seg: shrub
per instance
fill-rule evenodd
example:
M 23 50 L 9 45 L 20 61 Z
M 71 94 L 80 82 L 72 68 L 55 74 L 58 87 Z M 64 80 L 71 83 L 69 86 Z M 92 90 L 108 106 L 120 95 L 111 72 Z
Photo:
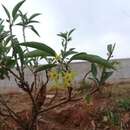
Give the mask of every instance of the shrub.
M 8 102 L 4 99 L 2 95 L 0 95 L 0 115 L 6 123 L 6 118 L 9 117 L 14 121 L 24 130 L 37 130 L 37 123 L 39 115 L 42 113 L 66 103 L 77 99 L 72 99 L 72 91 L 73 89 L 71 85 L 74 78 L 73 72 L 70 67 L 70 63 L 75 60 L 86 60 L 92 63 L 97 63 L 109 68 L 113 68 L 113 66 L 107 61 L 99 56 L 88 54 L 84 52 L 77 52 L 72 48 L 68 49 L 68 44 L 71 40 L 71 34 L 75 29 L 70 30 L 70 31 L 58 34 L 62 39 L 62 46 L 61 53 L 57 54 L 55 50 L 45 44 L 40 42 L 30 41 L 26 41 L 26 29 L 28 28 L 32 30 L 36 35 L 40 36 L 38 32 L 35 28 L 33 24 L 40 22 L 34 19 L 41 14 L 37 13 L 33 14 L 29 17 L 28 17 L 27 13 L 23 13 L 20 9 L 23 4 L 24 4 L 25 0 L 24 0 L 16 4 L 13 9 L 11 13 L 8 10 L 4 5 L 2 5 L 7 17 L 6 21 L 8 24 L 9 29 L 6 32 L 4 26 L 4 22 L 5 21 L 1 20 L 0 25 L 0 76 L 1 80 L 7 77 L 9 78 L 13 75 L 15 79 L 18 88 L 19 88 L 29 96 L 31 102 L 29 118 L 25 120 L 20 117 L 18 113 L 17 113 L 9 106 Z M 55 99 L 56 94 L 48 104 L 48 106 L 44 105 L 47 98 L 47 85 L 50 80 L 55 80 L 55 81 L 59 80 L 59 73 L 63 80 L 64 85 L 68 91 L 68 95 L 66 99 L 60 102 L 52 104 Z M 13 33 L 13 28 L 16 26 L 22 26 L 22 30 L 23 42 L 19 42 L 18 38 Z M 26 80 L 25 75 L 26 69 L 27 67 L 31 71 L 33 76 L 33 80 L 31 83 Z M 39 80 L 39 72 L 45 73 L 46 78 L 43 82 L 43 78 Z M 46 64 L 41 64 L 41 60 L 46 60 Z M 52 70 L 53 67 L 58 67 L 54 73 Z M 32 51 L 28 48 L 33 48 L 34 50 Z

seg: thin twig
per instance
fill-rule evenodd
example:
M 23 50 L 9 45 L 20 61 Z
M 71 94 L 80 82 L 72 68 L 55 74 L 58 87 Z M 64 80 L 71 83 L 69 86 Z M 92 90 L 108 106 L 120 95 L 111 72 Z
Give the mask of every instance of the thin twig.
M 52 104 L 56 98 L 58 94 L 58 90 L 56 89 L 55 95 L 53 97 L 47 105 L 48 105 L 48 106 Z
M 83 80 L 84 82 L 86 78 L 89 74 L 90 72 L 91 74 L 91 70 L 89 71 L 84 75 Z
M 78 98 L 69 100 L 66 100 L 56 104 L 45 109 L 39 112 L 39 113 L 43 113 L 58 107 L 69 102 L 73 102 L 83 99 L 82 97 Z

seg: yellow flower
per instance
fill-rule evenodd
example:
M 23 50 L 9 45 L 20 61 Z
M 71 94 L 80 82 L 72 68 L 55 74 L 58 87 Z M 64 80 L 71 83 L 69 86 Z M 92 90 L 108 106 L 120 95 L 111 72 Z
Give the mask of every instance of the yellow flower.
M 67 87 L 71 86 L 71 81 L 65 80 L 64 82 L 64 86 Z
M 63 82 L 65 87 L 70 87 L 73 80 L 75 76 L 73 72 L 65 72 L 63 78 Z
M 56 53 L 55 60 L 58 61 L 61 59 L 61 54 L 57 55 Z
M 59 73 L 58 75 L 57 71 L 52 70 L 49 72 L 49 76 L 51 80 L 56 80 L 54 81 L 58 80 L 59 76 Z

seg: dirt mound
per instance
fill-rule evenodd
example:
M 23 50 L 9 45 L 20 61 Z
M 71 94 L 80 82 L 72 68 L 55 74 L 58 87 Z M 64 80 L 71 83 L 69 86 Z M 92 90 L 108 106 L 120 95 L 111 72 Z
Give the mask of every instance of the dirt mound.
M 48 123 L 48 128 L 46 127 L 46 130 L 74 130 L 85 127 L 85 128 L 90 127 L 91 123 L 91 119 L 92 120 L 90 115 L 91 111 L 90 113 L 89 111 L 84 103 L 79 102 L 75 104 L 69 104 L 61 107 L 61 108 L 50 111 L 45 114 L 44 117 L 45 123 L 43 120 L 44 124 L 43 126 L 45 129 L 45 126 L 47 126 Z M 91 110 L 92 112 L 92 109 Z M 41 123 L 42 125 L 42 122 Z
M 44 127 L 48 124 L 48 128 L 46 127 L 46 130 L 52 130 L 56 128 L 56 130 L 73 130 L 94 129 L 92 128 L 96 127 L 97 122 L 102 120 L 102 116 L 99 111 L 103 109 L 107 106 L 108 102 L 105 100 L 100 100 L 98 104 L 96 100 L 96 105 L 95 103 L 91 104 L 87 104 L 83 101 L 80 101 L 76 103 L 72 103 L 64 105 L 61 107 L 50 111 L 44 114 L 43 117 L 46 122 L 42 121 L 44 122 L 43 128 Z M 98 123 L 99 127 L 101 126 Z M 94 100 L 93 102 L 95 102 Z M 42 122 L 41 123 L 42 125 Z

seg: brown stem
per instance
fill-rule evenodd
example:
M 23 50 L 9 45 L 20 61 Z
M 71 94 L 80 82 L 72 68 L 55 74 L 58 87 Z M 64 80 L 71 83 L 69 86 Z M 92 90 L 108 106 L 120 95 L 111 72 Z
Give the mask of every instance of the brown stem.
M 89 71 L 84 75 L 83 80 L 84 82 L 86 78 L 89 74 L 90 72 L 91 74 L 91 70 Z
M 13 76 L 19 80 L 21 80 L 21 78 L 15 73 L 10 69 L 4 66 L 2 66 L 2 67 L 10 72 Z
M 72 87 L 68 87 L 68 100 L 71 100 L 71 97 L 73 88 Z
M 71 100 L 65 100 L 59 103 L 49 107 L 39 112 L 39 113 L 43 113 L 58 107 L 69 102 L 73 102 L 83 99 L 82 97 L 79 98 Z
M 39 113 L 43 113 L 58 107 L 69 102 L 79 101 L 79 100 L 83 99 L 83 97 L 79 97 L 79 98 L 69 100 L 65 100 L 59 103 L 49 107 L 39 112 Z M 87 95 L 92 95 L 98 91 L 100 89 L 98 88 L 95 89 L 91 92 Z
M 42 81 L 42 84 L 36 96 L 36 101 L 39 108 L 39 110 L 42 105 L 43 105 L 46 98 L 46 88 L 49 81 L 48 71 L 46 69 L 45 73 L 46 71 L 46 81 L 44 84 Z
M 47 105 L 48 105 L 48 106 L 52 104 L 56 98 L 58 94 L 58 91 L 57 88 L 54 96 Z

